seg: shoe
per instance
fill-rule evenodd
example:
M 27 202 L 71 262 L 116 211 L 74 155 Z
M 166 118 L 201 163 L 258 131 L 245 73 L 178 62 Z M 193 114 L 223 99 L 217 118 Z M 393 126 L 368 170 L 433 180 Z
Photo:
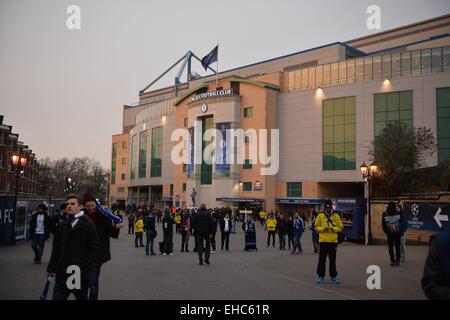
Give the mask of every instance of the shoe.
M 336 285 L 339 285 L 340 283 L 340 281 L 338 277 L 337 276 L 333 278 L 331 278 L 331 282 Z
M 142 247 L 146 247 L 143 245 L 139 246 Z
M 200 260 L 199 265 L 203 265 L 203 261 L 201 261 Z
M 169 256 L 173 256 L 173 253 L 170 253 Z
M 400 261 L 400 262 L 404 263 L 405 262 L 405 258 L 401 258 Z
M 185 252 L 190 252 L 190 251 L 186 249 Z
M 390 262 L 391 267 L 392 266 L 396 266 L 396 263 L 394 262 Z
M 135 245 L 136 249 L 137 248 L 140 246 Z
M 180 252 L 184 252 L 184 250 L 180 250 Z
M 150 255 L 157 255 L 155 253 L 151 253 Z
M 150 253 L 146 253 L 147 257 L 149 254 Z
M 41 264 L 41 261 L 39 260 L 37 260 L 33 263 L 37 264 Z
M 400 261 L 396 261 L 395 264 L 395 266 L 400 266 Z
M 167 256 L 167 253 L 163 253 L 164 256 Z
M 210 262 L 209 261 L 205 261 L 206 264 L 209 265 L 210 265 Z
M 324 277 L 318 277 L 316 281 L 318 285 L 319 284 L 323 284 L 324 282 Z

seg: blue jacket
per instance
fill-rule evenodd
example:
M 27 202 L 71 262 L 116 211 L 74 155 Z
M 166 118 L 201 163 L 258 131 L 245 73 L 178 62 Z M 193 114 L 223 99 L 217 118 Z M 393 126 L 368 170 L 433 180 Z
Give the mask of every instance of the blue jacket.
M 303 220 L 299 217 L 300 218 L 295 218 L 293 222 L 294 226 L 294 233 L 295 235 L 299 235 L 301 236 L 305 229 L 305 224 Z

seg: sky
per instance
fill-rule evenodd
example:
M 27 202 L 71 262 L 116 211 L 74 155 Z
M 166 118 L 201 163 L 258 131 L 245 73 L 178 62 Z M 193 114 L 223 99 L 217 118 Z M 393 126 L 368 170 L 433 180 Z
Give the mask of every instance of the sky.
M 110 168 L 111 148 L 111 135 L 121 133 L 123 105 L 138 102 L 138 92 L 146 86 L 190 50 L 201 58 L 219 43 L 219 72 L 333 42 L 349 40 L 450 13 L 450 1 L 446 0 L 368 0 L 315 1 L 291 0 L 266 1 L 244 0 L 211 1 L 96 0 L 0 0 L 0 114 L 4 115 L 4 124 L 12 125 L 14 133 L 19 133 L 19 139 L 29 146 L 39 159 L 87 156 L 99 161 L 106 168 Z M 369 30 L 366 23 L 369 16 L 365 10 L 371 5 L 378 5 L 381 11 L 381 30 Z M 66 12 L 70 4 L 80 7 L 80 30 L 71 30 L 66 26 L 71 14 Z M 154 89 L 173 84 L 178 68 L 153 86 Z M 193 71 L 206 76 L 199 62 L 193 62 Z

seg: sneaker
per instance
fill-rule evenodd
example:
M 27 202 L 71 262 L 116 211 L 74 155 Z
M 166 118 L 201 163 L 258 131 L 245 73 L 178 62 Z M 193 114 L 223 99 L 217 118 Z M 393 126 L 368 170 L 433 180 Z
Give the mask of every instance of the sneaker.
M 391 267 L 392 266 L 396 266 L 396 263 L 394 262 L 390 262 Z
M 331 278 L 331 281 L 332 283 L 337 285 L 340 284 L 340 281 L 338 277 L 337 276 L 333 278 Z
M 151 253 L 150 255 L 157 255 L 155 253 Z
M 395 266 L 399 266 L 400 264 L 399 260 L 398 262 L 397 260 L 395 263 Z
M 210 265 L 210 262 L 209 261 L 205 261 L 206 264 L 209 265 Z
M 199 265 L 203 265 L 203 261 L 201 261 L 200 260 Z
M 405 258 L 401 258 L 400 261 L 400 262 L 404 263 L 405 262 Z
M 324 277 L 318 277 L 316 281 L 318 285 L 319 284 L 323 284 L 324 282 Z
M 173 253 L 170 253 L 169 256 L 173 256 Z
M 167 253 L 163 253 L 164 256 L 167 256 Z

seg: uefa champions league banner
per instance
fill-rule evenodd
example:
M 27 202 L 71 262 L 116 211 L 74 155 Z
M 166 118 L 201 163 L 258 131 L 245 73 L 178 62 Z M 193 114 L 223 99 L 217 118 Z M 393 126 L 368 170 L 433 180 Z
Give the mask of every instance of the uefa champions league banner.
M 229 138 L 231 125 L 230 121 L 225 123 L 216 123 L 216 129 L 220 132 L 221 136 L 216 138 L 216 154 L 215 177 L 229 177 L 230 173 L 230 149 L 226 142 L 230 142 L 230 136 Z
M 406 218 L 408 222 L 408 228 L 411 229 L 434 231 L 438 232 L 448 230 L 449 226 L 450 203 L 420 203 L 408 202 L 404 204 L 404 218 Z

